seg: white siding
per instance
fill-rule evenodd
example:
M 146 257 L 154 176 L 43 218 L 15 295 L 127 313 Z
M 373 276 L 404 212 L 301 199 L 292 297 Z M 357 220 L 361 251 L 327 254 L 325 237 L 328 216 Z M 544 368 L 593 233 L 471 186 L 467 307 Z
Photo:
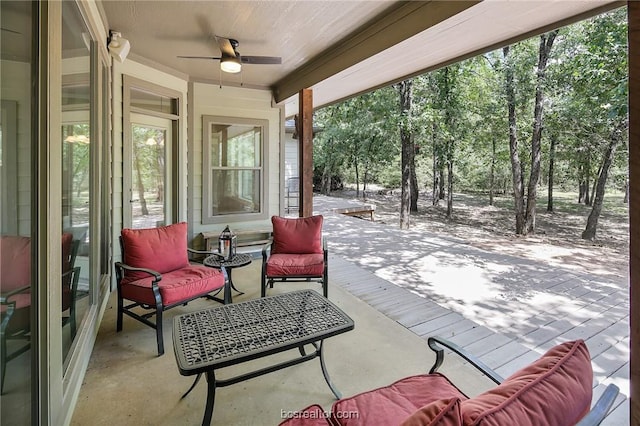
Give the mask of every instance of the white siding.
M 16 101 L 17 115 L 17 152 L 18 160 L 16 182 L 10 183 L 17 186 L 17 193 L 18 204 L 17 208 L 18 220 L 18 234 L 27 236 L 31 236 L 31 130 L 32 126 L 31 119 L 31 100 L 29 96 L 31 81 L 31 64 L 6 60 L 2 60 L 2 82 L 7 83 L 1 87 L 3 100 Z

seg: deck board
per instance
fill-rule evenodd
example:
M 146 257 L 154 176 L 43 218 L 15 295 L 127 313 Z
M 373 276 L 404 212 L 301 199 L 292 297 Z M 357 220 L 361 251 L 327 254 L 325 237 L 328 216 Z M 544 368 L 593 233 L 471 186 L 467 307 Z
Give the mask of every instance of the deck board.
M 529 364 L 554 345 L 568 340 L 581 339 L 586 341 L 594 365 L 594 396 L 607 383 L 613 382 L 620 385 L 623 392 L 616 402 L 617 407 L 606 424 L 628 424 L 628 357 L 629 316 L 628 277 L 614 277 L 610 280 L 545 264 L 531 262 L 505 255 L 481 251 L 455 238 L 426 237 L 421 233 L 398 233 L 395 228 L 343 216 L 338 224 L 329 218 L 325 221 L 329 241 L 335 241 L 341 249 L 333 250 L 329 265 L 329 277 L 331 285 L 339 285 L 390 318 L 425 339 L 432 335 L 445 337 L 477 356 L 504 377 Z M 461 294 L 460 300 L 448 297 L 440 292 L 455 285 L 456 279 L 439 283 L 441 279 L 462 269 L 472 274 L 476 269 L 463 266 L 470 262 L 476 265 L 508 265 L 507 273 L 491 274 L 479 268 L 483 275 L 476 278 L 480 283 L 489 284 L 489 291 L 499 291 L 498 297 L 480 297 L 469 304 L 464 301 L 466 294 Z M 397 247 L 411 247 L 406 260 L 400 257 L 392 266 L 381 268 L 379 261 L 386 248 L 397 252 Z M 520 288 L 527 291 L 524 298 L 516 295 Z M 428 259 L 428 263 L 421 263 L 421 259 Z M 414 269 L 422 264 L 422 270 Z M 381 274 L 391 282 L 375 274 Z

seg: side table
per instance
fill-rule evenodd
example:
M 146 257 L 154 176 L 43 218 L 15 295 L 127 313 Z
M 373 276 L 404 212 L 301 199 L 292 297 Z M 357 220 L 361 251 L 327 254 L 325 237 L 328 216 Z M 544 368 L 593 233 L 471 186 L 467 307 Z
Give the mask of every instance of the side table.
M 231 260 L 224 260 L 221 255 L 215 254 L 204 259 L 203 264 L 206 266 L 221 269 L 223 266 L 227 271 L 230 287 L 240 295 L 245 293 L 235 287 L 232 280 L 232 269 L 246 266 L 252 262 L 252 256 L 245 253 L 238 254 L 235 254 Z

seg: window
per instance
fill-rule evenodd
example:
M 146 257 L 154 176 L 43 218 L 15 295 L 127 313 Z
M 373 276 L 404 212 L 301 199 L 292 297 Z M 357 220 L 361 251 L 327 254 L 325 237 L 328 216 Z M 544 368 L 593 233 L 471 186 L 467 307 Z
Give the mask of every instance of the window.
M 203 169 L 203 223 L 218 223 L 245 220 L 266 218 L 264 181 L 265 177 L 264 156 L 267 143 L 267 120 L 204 116 L 203 121 L 204 160 Z

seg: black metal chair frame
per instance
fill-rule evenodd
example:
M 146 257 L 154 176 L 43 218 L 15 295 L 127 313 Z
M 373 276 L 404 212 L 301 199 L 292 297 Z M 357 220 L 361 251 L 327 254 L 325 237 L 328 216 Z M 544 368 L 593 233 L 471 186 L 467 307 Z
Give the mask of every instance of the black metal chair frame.
M 318 276 L 309 276 L 305 275 L 301 276 L 292 275 L 280 276 L 271 276 L 267 277 L 266 270 L 266 265 L 268 258 L 270 255 L 270 248 L 273 243 L 273 237 L 270 242 L 264 245 L 262 251 L 262 263 L 261 286 L 261 297 L 265 297 L 267 286 L 273 289 L 274 282 L 319 282 L 322 286 L 324 297 L 328 297 L 328 251 L 325 237 L 322 240 L 324 267 L 323 274 Z
M 430 349 L 436 353 L 436 359 L 429 372 L 431 374 L 436 372 L 442 365 L 444 361 L 444 347 L 455 353 L 462 358 L 492 381 L 499 385 L 505 380 L 498 374 L 476 357 L 457 345 L 447 340 L 437 337 L 429 337 L 427 342 Z M 599 425 L 609 412 L 619 393 L 619 388 L 613 384 L 609 384 L 604 391 L 598 400 L 592 407 L 589 413 L 578 422 L 577 426 L 595 426 Z
M 162 320 L 163 312 L 177 306 L 186 306 L 188 302 L 200 298 L 207 298 L 223 304 L 231 303 L 231 293 L 227 271 L 224 267 L 219 268 L 223 274 L 225 282 L 224 286 L 211 293 L 200 294 L 170 305 L 165 305 L 162 300 L 158 283 L 162 280 L 162 274 L 156 271 L 150 269 L 133 267 L 120 262 L 116 262 L 115 267 L 117 286 L 118 307 L 117 318 L 117 332 L 122 331 L 123 325 L 123 314 L 135 319 L 156 330 L 156 335 L 158 356 L 164 355 L 163 327 Z M 153 277 L 152 285 L 151 289 L 155 300 L 155 305 L 151 305 L 133 301 L 129 304 L 125 305 L 121 287 L 121 282 L 124 277 L 125 271 L 133 271 L 146 273 Z M 187 248 L 188 254 L 207 255 L 215 254 L 211 251 L 206 251 Z M 124 249 L 122 238 L 120 238 L 120 243 L 122 258 L 124 260 Z M 132 311 L 136 308 L 141 308 L 147 312 L 142 314 Z M 215 297 L 223 289 L 223 298 Z M 155 315 L 155 322 L 148 320 Z

